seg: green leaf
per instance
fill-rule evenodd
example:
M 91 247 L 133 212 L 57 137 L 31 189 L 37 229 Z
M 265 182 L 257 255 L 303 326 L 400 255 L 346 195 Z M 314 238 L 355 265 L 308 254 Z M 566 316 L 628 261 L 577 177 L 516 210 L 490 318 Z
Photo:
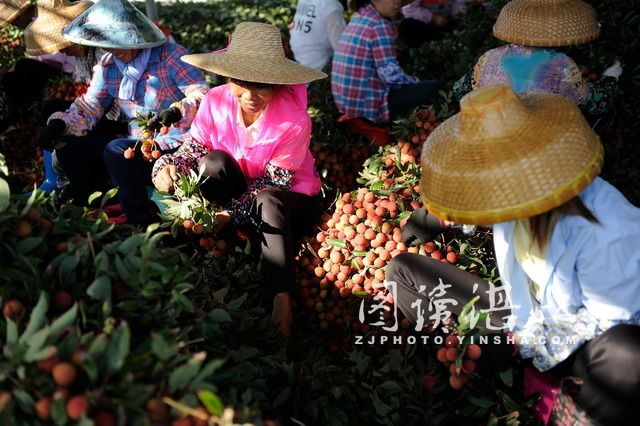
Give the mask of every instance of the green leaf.
M 82 365 L 82 369 L 85 371 L 91 382 L 94 382 L 98 379 L 99 373 L 97 361 L 91 358 L 88 358 L 83 361 Z
M 169 392 L 172 393 L 176 391 L 181 390 L 187 386 L 191 380 L 195 377 L 199 370 L 201 365 L 202 361 L 192 358 L 187 361 L 187 363 L 175 369 L 170 375 L 168 380 Z
M 52 337 L 56 338 L 61 331 L 65 328 L 73 324 L 77 317 L 78 307 L 77 303 L 73 303 L 75 304 L 63 314 L 58 317 L 50 326 L 49 330 Z
M 145 238 L 145 234 L 134 234 L 128 238 L 118 246 L 118 251 L 124 254 L 129 254 L 137 251 L 138 247 L 144 242 Z
M 131 335 L 130 330 L 127 324 L 123 323 L 114 333 L 106 349 L 106 361 L 108 370 L 113 372 L 119 370 L 124 364 L 126 358 L 129 354 L 130 348 Z
M 222 402 L 218 396 L 211 391 L 205 390 L 198 392 L 198 397 L 208 411 L 213 415 L 222 416 L 224 409 Z
M 42 348 L 33 349 L 30 347 L 25 354 L 24 358 L 26 362 L 32 362 L 41 360 L 46 359 L 56 354 L 57 350 L 56 346 L 51 345 L 46 347 Z
M 10 204 L 10 188 L 8 183 L 4 179 L 0 178 L 0 212 L 1 212 L 5 211 Z
M 291 387 L 287 386 L 276 398 L 273 403 L 273 407 L 275 408 L 280 406 L 286 402 L 289 398 L 291 393 Z
M 22 390 L 18 389 L 14 389 L 12 392 L 15 399 L 22 410 L 27 413 L 33 412 L 34 401 L 30 394 Z
M 103 273 L 107 272 L 107 274 L 111 267 L 108 254 L 106 251 L 100 251 L 96 256 L 94 261 L 96 272 Z
M 28 339 L 24 342 L 29 346 L 29 348 L 34 350 L 38 350 L 43 347 L 49 336 L 49 327 L 43 327 L 35 333 Z
M 347 244 L 346 241 L 335 238 L 328 238 L 326 241 L 329 245 L 340 248 L 347 248 Z
M 154 353 L 160 359 L 164 361 L 168 360 L 172 357 L 177 353 L 177 348 L 173 347 L 167 343 L 165 339 L 159 334 L 153 332 L 152 337 L 151 348 Z
M 388 391 L 393 394 L 394 393 L 402 392 L 402 388 L 397 382 L 389 380 L 386 381 L 381 384 L 381 388 L 382 388 Z
M 509 368 L 503 371 L 499 371 L 499 376 L 502 381 L 508 386 L 512 386 L 513 384 L 513 370 L 510 366 Z
M 87 289 L 87 294 L 95 299 L 102 301 L 106 301 L 111 299 L 111 278 L 107 275 L 101 275 L 96 278 L 89 286 Z
M 5 317 L 6 323 L 6 342 L 4 342 L 8 345 L 13 345 L 17 343 L 18 339 L 18 329 L 16 324 L 11 318 Z
M 36 305 L 32 310 L 29 322 L 25 330 L 18 341 L 20 344 L 24 344 L 32 335 L 42 328 L 45 323 L 45 316 L 48 309 L 48 301 L 45 292 L 41 292 L 39 299 Z
M 96 191 L 91 194 L 88 199 L 88 203 L 90 206 L 93 202 L 94 201 L 101 196 L 102 196 L 102 192 L 98 191 Z
M 512 412 L 521 411 L 522 407 L 507 393 L 506 392 L 497 390 L 496 392 L 501 399 L 503 403 L 505 408 L 508 412 Z
M 28 237 L 30 238 L 25 238 L 17 242 L 16 247 L 17 252 L 21 254 L 25 254 L 31 251 L 42 244 L 44 238 L 40 237 Z
M 226 322 L 230 322 L 233 320 L 232 319 L 230 315 L 226 310 L 219 308 L 215 308 L 207 314 L 207 319 L 215 323 Z
M 243 295 L 231 301 L 227 304 L 227 308 L 230 310 L 236 310 L 240 308 L 246 299 L 247 299 L 248 295 L 247 293 L 243 293 Z
M 95 426 L 95 424 L 93 420 L 85 416 L 83 416 L 78 422 L 76 426 Z
M 198 385 L 200 382 L 208 380 L 210 376 L 222 366 L 225 362 L 224 360 L 217 358 L 207 363 L 201 370 L 194 381 L 194 387 Z
M 122 281 L 128 281 L 132 274 L 127 266 L 119 255 L 116 255 L 114 258 L 115 267 L 118 274 Z
M 175 291 L 172 291 L 171 295 L 172 301 L 178 305 L 182 306 L 182 309 L 187 310 L 191 309 L 193 307 L 193 303 L 190 298 L 186 297 L 186 296 Z
M 65 273 L 75 270 L 81 259 L 77 256 L 68 254 L 64 256 L 60 263 L 60 272 Z
M 495 401 L 483 395 L 470 392 L 466 392 L 466 397 L 471 403 L 479 407 L 488 408 L 497 405 L 497 401 Z
M 105 352 L 109 342 L 108 335 L 101 333 L 92 341 L 88 348 L 87 352 L 91 358 L 98 359 Z
M 51 417 L 53 421 L 56 425 L 63 425 L 67 423 L 68 419 L 65 406 L 66 398 L 59 398 L 54 400 L 51 408 Z
M 105 194 L 101 200 L 100 205 L 101 207 L 105 206 L 109 199 L 113 198 L 117 195 L 118 189 L 119 188 L 113 188 L 109 190 L 105 193 Z

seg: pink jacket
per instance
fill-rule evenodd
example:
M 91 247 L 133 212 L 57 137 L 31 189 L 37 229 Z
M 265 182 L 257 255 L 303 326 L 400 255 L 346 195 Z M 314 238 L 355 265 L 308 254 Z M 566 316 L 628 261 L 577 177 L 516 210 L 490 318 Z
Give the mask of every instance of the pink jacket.
M 251 147 L 240 143 L 239 132 L 245 129 L 236 123 L 238 103 L 235 97 L 230 93 L 229 86 L 226 84 L 210 89 L 207 93 L 192 124 L 191 137 L 210 149 L 221 149 L 231 154 L 238 162 L 248 180 L 263 177 L 267 163 L 295 172 L 290 190 L 312 196 L 319 192 L 322 184 L 316 170 L 313 157 L 309 148 L 311 127 L 311 120 L 307 112 L 307 96 L 306 85 L 302 84 L 278 87 L 265 113 L 265 123 L 255 143 Z

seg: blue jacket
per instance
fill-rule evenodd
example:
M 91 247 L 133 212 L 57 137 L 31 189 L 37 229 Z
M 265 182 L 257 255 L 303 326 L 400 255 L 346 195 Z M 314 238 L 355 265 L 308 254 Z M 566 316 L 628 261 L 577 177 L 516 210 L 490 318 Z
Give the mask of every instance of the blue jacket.
M 494 244 L 498 269 L 512 306 L 513 316 L 508 327 L 513 330 L 523 356 L 533 358 L 535 365 L 542 370 L 549 369 L 570 355 L 577 347 L 618 323 L 637 323 L 640 316 L 640 209 L 634 206 L 614 187 L 600 178 L 596 178 L 579 196 L 600 223 L 593 223 L 580 216 L 562 216 L 555 225 L 546 254 L 546 282 L 538 277 L 537 281 L 541 286 L 539 304 L 531 295 L 526 274 L 517 261 L 513 247 L 514 221 L 494 225 Z

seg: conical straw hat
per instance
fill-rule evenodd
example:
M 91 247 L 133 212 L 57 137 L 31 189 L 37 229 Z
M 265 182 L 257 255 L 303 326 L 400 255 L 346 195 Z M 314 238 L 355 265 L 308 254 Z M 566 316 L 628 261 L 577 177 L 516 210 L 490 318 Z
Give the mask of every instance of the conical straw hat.
M 503 7 L 493 28 L 493 34 L 496 38 L 511 43 L 532 46 L 566 46 L 588 42 L 598 37 L 600 33 L 596 12 L 592 6 L 581 0 L 512 0 Z
M 3 0 L 0 4 L 0 29 L 10 24 L 31 5 L 31 0 Z
M 90 1 L 83 1 L 71 2 L 67 0 L 38 0 L 37 5 L 37 17 L 29 24 L 25 30 L 26 55 L 37 56 L 61 50 L 73 44 L 62 36 L 62 30 L 74 20 L 74 19 L 94 4 Z
M 148 48 L 164 44 L 167 40 L 165 34 L 149 19 L 139 10 L 126 0 L 100 0 L 75 19 L 62 32 L 63 37 L 72 42 L 82 45 L 116 49 L 139 49 Z
M 306 83 L 327 77 L 325 73 L 316 70 L 299 64 L 286 58 L 284 53 L 281 34 L 278 28 L 270 24 L 253 22 L 245 22 L 238 25 L 232 35 L 228 47 L 222 50 L 210 53 L 185 55 L 181 59 L 185 62 L 205 70 L 227 77 L 252 82 L 272 84 L 297 84 Z
M 461 111 L 438 126 L 425 142 L 421 159 L 422 171 L 420 190 L 425 207 L 437 217 L 461 224 L 485 225 L 534 216 L 550 210 L 578 195 L 599 174 L 603 161 L 603 148 L 598 136 L 589 126 L 579 109 L 569 100 L 559 95 L 529 92 L 516 95 L 508 85 L 491 85 L 474 90 L 461 99 Z

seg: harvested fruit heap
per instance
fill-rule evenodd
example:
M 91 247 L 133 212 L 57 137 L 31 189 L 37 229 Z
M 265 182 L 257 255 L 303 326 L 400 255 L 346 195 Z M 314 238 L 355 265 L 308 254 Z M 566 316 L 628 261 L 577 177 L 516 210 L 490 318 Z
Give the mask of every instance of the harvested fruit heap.
M 39 185 L 43 178 L 43 157 L 41 149 L 37 145 L 38 120 L 35 115 L 37 111 L 33 110 L 34 116 L 25 117 L 5 130 L 0 136 L 0 151 L 5 157 L 10 174 L 7 178 L 9 185 L 17 191 L 23 191 L 34 184 Z
M 322 177 L 324 183 L 327 187 L 340 193 L 348 192 L 355 186 L 358 173 L 363 163 L 371 154 L 371 147 L 363 144 L 352 144 L 339 148 L 334 148 L 327 146 L 322 146 L 317 144 L 312 146 L 312 152 L 315 162 L 316 167 Z
M 45 99 L 50 98 L 63 99 L 69 101 L 71 101 L 87 92 L 88 85 L 84 83 L 76 83 L 70 77 L 65 76 L 60 78 L 51 80 L 45 90 Z
M 418 192 L 420 173 L 419 159 L 422 144 L 428 135 L 438 124 L 436 116 L 427 109 L 415 113 L 407 119 L 397 124 L 395 132 L 402 136 L 396 144 L 378 148 L 377 153 L 367 159 L 360 168 L 358 182 L 366 186 L 342 194 L 322 217 L 317 235 L 307 238 L 298 258 L 299 292 L 294 304 L 298 318 L 306 320 L 317 335 L 327 336 L 326 345 L 333 350 L 338 341 L 346 350 L 352 341 L 345 334 L 386 334 L 385 328 L 372 328 L 356 319 L 354 313 L 363 301 L 367 304 L 376 303 L 385 305 L 383 321 L 387 329 L 397 320 L 405 334 L 408 325 L 399 312 L 396 318 L 392 316 L 394 300 L 384 285 L 386 267 L 391 259 L 403 252 L 420 253 L 448 263 L 458 264 L 461 259 L 453 239 L 446 242 L 444 238 L 408 248 L 402 241 L 402 227 L 413 210 L 422 206 Z M 473 262 L 468 260 L 463 267 L 472 266 Z M 302 321 L 294 321 L 298 326 Z
M 14 192 L 20 192 L 28 190 L 34 185 L 39 185 L 44 177 L 43 154 L 37 143 L 37 138 L 41 120 L 40 105 L 35 103 L 25 114 L 18 114 L 15 124 L 6 129 L 0 136 L 0 153 L 4 154 L 9 172 L 7 180 Z M 44 103 L 48 99 L 59 99 L 71 101 L 85 93 L 88 86 L 83 83 L 75 83 L 69 76 L 50 80 L 44 92 Z

